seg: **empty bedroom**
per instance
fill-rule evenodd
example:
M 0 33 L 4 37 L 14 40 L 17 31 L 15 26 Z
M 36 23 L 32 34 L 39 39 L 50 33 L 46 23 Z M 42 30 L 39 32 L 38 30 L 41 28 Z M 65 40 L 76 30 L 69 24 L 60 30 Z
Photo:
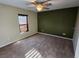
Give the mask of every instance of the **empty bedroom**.
M 0 58 L 79 58 L 79 0 L 0 0 Z

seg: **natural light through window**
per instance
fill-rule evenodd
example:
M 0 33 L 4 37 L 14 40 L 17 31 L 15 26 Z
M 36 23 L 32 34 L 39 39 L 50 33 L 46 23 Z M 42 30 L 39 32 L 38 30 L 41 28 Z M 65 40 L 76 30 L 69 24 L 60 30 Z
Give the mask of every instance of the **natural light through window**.
M 23 33 L 28 31 L 28 17 L 29 16 L 20 14 L 18 15 L 19 23 L 20 32 Z
M 33 48 L 34 49 L 32 49 L 25 54 L 25 57 L 28 58 L 42 58 L 41 54 L 40 54 L 38 50 L 37 52 L 37 50 Z

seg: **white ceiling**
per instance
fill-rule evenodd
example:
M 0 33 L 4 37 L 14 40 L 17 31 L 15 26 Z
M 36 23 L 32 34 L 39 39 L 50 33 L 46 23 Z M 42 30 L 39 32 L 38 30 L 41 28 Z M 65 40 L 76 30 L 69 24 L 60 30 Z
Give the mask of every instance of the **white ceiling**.
M 52 3 L 52 6 L 49 6 L 50 9 L 49 10 L 51 10 L 65 8 L 74 7 L 79 6 L 79 0 L 53 0 L 49 3 Z M 35 7 L 32 5 L 27 5 L 32 1 L 34 0 L 0 0 L 0 3 L 3 4 L 9 5 L 17 7 L 26 9 L 34 11 L 36 11 Z M 49 11 L 47 10 L 45 10 L 45 11 Z M 42 1 L 44 0 L 41 0 Z M 40 0 L 39 0 L 39 1 L 40 1 Z

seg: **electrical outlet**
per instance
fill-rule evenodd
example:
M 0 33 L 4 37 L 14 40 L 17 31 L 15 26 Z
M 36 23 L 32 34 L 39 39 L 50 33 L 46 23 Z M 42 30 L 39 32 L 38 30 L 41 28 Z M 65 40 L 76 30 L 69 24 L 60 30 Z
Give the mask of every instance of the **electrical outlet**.
M 67 33 L 63 33 L 61 34 L 65 36 L 66 34 Z

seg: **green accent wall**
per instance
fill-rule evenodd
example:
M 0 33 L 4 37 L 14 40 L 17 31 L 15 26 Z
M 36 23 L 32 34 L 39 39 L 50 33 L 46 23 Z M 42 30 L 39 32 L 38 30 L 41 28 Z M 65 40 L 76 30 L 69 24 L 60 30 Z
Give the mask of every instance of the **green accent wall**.
M 76 19 L 77 13 L 77 8 L 76 7 L 74 8 L 70 8 L 57 10 L 47 11 L 43 12 L 39 12 L 38 15 L 38 31 L 44 33 L 56 35 L 65 37 L 72 38 L 73 36 Z M 64 32 L 66 35 L 63 35 Z

